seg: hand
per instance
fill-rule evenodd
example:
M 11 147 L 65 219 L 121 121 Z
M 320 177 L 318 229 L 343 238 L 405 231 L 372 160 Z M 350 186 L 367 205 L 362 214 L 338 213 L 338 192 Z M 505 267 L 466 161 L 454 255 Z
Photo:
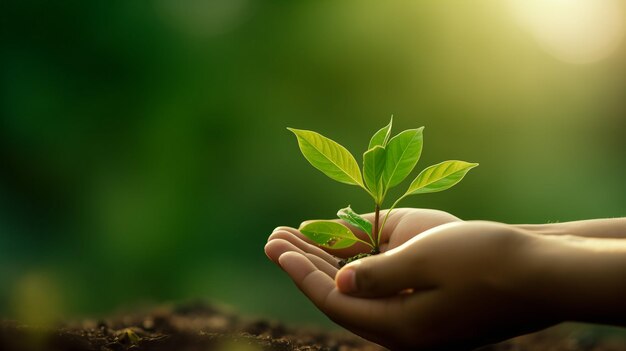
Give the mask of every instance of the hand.
M 269 257 L 280 265 L 318 308 L 334 321 L 359 335 L 392 349 L 411 349 L 434 350 L 476 346 L 489 342 L 500 340 L 554 324 L 561 321 L 546 312 L 550 309 L 532 295 L 525 293 L 532 284 L 532 274 L 525 268 L 537 237 L 526 230 L 503 224 L 487 222 L 461 222 L 456 217 L 437 211 L 404 209 L 392 214 L 382 238 L 387 245 L 385 253 L 356 261 L 338 271 L 334 256 L 307 242 L 299 232 L 290 228 L 278 228 L 271 236 L 265 250 Z M 332 253 L 343 257 L 357 253 L 346 249 Z

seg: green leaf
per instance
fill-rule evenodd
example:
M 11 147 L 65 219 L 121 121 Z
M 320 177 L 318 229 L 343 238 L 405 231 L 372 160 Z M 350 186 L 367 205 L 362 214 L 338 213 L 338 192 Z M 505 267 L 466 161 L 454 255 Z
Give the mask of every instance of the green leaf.
M 411 184 L 405 195 L 410 195 L 437 192 L 445 190 L 450 188 L 462 180 L 462 179 L 469 171 L 471 169 L 479 165 L 477 163 L 468 163 L 468 162 L 452 160 L 453 161 L 445 161 L 427 168 L 422 171 Z
M 416 165 L 420 157 L 423 144 L 423 131 L 424 127 L 420 127 L 422 128 L 406 130 L 393 137 L 389 142 L 386 148 L 386 153 L 385 168 L 383 171 L 383 180 L 385 191 L 397 185 L 407 177 Z
M 356 160 L 352 154 L 344 147 L 330 139 L 325 137 L 318 133 L 312 131 L 287 128 L 296 135 L 300 149 L 307 160 L 316 168 L 334 180 L 344 183 L 354 185 L 364 186 L 360 170 Z
M 315 221 L 307 224 L 299 229 L 301 233 L 306 236 L 318 245 L 333 249 L 338 249 L 350 247 L 360 240 L 354 235 L 350 229 L 342 224 L 332 221 Z
M 391 131 L 393 120 L 393 116 L 391 116 L 391 119 L 388 125 L 382 128 L 375 133 L 371 139 L 369 143 L 368 150 L 369 150 L 376 146 L 380 146 L 385 147 L 389 139 Z
M 366 233 L 372 238 L 372 224 L 368 221 L 352 210 L 350 206 L 342 209 L 338 211 L 337 216 L 352 225 L 358 228 Z
M 365 183 L 377 202 L 378 203 L 382 202 L 382 198 L 384 191 L 381 180 L 383 171 L 385 167 L 386 149 L 377 145 L 363 154 L 363 175 Z

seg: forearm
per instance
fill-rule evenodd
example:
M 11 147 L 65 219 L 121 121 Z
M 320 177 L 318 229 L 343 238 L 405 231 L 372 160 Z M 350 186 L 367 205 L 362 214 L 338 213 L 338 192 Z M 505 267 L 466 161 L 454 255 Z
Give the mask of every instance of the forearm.
M 544 235 L 535 242 L 529 262 L 531 281 L 529 291 L 539 302 L 544 301 L 546 309 L 552 312 L 557 319 L 564 320 L 620 325 L 626 326 L 626 239 L 584 238 L 573 236 L 552 237 Z
M 571 235 L 584 237 L 607 238 L 626 238 L 626 217 L 621 218 L 597 219 L 548 224 L 526 224 L 516 225 L 514 226 L 537 234 L 548 235 Z

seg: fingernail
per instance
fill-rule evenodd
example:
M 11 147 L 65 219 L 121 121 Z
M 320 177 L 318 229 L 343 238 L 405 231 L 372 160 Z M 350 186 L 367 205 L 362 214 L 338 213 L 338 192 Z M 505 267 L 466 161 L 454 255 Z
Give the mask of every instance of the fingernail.
M 336 279 L 336 284 L 339 290 L 344 293 L 351 293 L 357 291 L 356 280 L 356 269 L 353 267 L 346 267 L 338 272 Z

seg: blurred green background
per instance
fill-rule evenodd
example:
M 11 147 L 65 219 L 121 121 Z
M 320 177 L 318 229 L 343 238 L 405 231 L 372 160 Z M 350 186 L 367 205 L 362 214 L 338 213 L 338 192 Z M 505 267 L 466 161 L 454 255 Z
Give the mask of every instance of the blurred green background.
M 444 209 L 462 218 L 537 223 L 626 215 L 626 54 L 624 35 L 626 2 L 617 0 L 543 1 L 343 1 L 163 0 L 155 1 L 4 1 L 2 5 L 0 165 L 0 315 L 16 319 L 41 314 L 72 316 L 101 314 L 142 304 L 205 298 L 226 303 L 245 313 L 300 323 L 326 323 L 324 318 L 262 253 L 266 238 L 276 225 L 298 225 L 303 219 L 333 217 L 336 210 L 350 204 L 360 213 L 373 210 L 365 192 L 330 180 L 307 164 L 285 126 L 316 130 L 344 144 L 359 160 L 371 134 L 395 116 L 395 131 L 425 125 L 425 147 L 418 169 L 449 158 L 478 162 L 482 165 L 451 191 L 408 199 L 403 205 Z

